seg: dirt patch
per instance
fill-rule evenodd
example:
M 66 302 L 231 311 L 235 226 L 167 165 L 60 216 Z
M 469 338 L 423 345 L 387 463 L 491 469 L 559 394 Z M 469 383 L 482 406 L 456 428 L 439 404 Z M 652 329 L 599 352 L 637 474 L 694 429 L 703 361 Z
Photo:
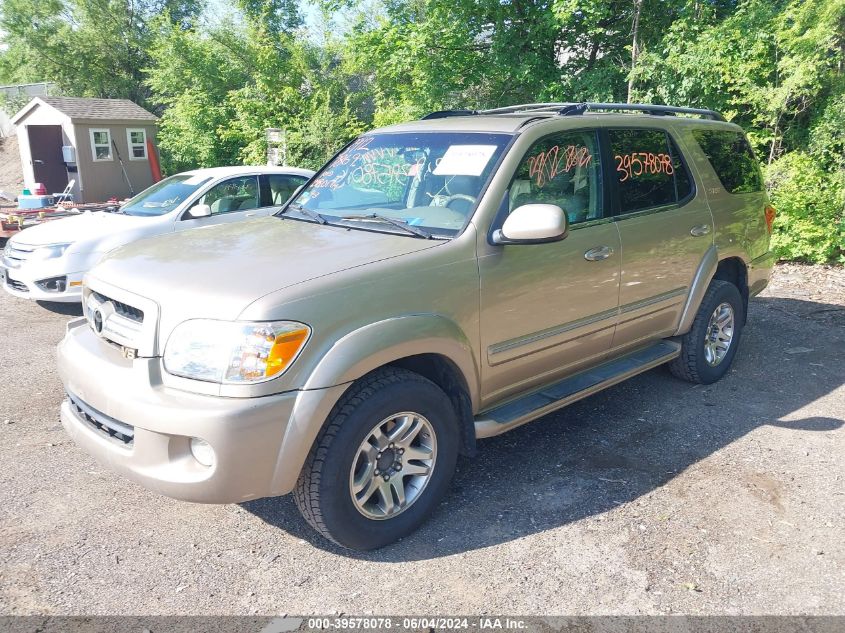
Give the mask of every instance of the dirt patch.
M 0 137 L 0 190 L 12 194 L 16 195 L 20 194 L 24 186 L 24 182 L 17 136 Z
M 792 315 L 828 325 L 845 326 L 845 269 L 840 266 L 817 266 L 804 264 L 784 263 L 777 266 L 764 296 L 769 295 L 782 297 L 785 301 L 777 308 Z

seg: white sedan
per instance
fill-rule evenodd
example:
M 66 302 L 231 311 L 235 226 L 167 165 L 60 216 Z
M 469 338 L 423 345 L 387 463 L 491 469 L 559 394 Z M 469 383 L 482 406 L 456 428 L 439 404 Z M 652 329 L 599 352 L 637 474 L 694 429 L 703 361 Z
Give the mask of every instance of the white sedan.
M 135 240 L 170 232 L 261 217 L 273 213 L 302 185 L 314 174 L 310 170 L 286 167 L 221 167 L 190 171 L 172 176 L 152 186 L 130 200 L 114 212 L 86 212 L 79 215 L 47 222 L 25 229 L 8 240 L 0 264 L 0 283 L 7 292 L 17 297 L 46 301 L 67 302 L 81 301 L 82 277 L 106 252 Z

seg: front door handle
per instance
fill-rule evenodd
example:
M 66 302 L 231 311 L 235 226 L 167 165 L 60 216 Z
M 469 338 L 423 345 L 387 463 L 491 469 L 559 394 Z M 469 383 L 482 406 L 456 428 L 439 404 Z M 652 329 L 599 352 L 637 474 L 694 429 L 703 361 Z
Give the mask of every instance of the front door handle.
M 254 212 L 250 212 L 245 214 L 245 217 L 252 217 L 256 215 L 256 213 Z
M 589 250 L 584 253 L 584 258 L 588 261 L 600 261 L 609 258 L 614 252 L 612 248 L 608 246 L 599 246 Z
M 708 224 L 699 225 L 695 226 L 690 229 L 690 234 L 695 237 L 704 236 L 710 233 L 711 228 Z

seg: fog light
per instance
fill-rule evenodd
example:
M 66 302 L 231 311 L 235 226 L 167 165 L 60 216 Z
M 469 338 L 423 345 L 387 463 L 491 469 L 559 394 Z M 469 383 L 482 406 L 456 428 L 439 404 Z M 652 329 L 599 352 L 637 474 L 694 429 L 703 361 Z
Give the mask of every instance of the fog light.
M 64 292 L 66 288 L 66 276 L 55 277 L 36 281 L 36 284 L 43 290 L 47 292 Z
M 214 452 L 211 446 L 206 441 L 199 438 L 191 438 L 190 443 L 191 452 L 195 459 L 201 464 L 207 467 L 211 467 L 214 464 L 215 458 Z

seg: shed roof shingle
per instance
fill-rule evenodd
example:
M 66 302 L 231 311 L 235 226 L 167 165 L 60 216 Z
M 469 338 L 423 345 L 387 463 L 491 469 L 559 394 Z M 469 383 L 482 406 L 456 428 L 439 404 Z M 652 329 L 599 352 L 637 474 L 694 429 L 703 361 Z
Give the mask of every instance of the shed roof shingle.
M 118 120 L 135 120 L 156 121 L 158 117 L 128 99 L 103 99 L 43 96 L 38 98 L 45 103 L 57 109 L 72 119 L 96 119 L 117 121 Z

